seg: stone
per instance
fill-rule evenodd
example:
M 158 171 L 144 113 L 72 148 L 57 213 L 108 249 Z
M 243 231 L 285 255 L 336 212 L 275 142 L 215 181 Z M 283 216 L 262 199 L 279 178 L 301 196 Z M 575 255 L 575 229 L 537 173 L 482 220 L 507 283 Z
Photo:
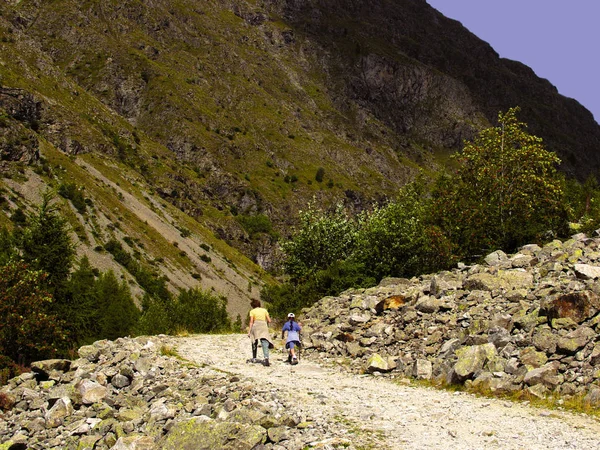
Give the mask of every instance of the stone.
M 497 355 L 496 347 L 490 343 L 486 344 L 464 347 L 456 351 L 456 356 L 459 358 L 454 366 L 454 371 L 459 378 L 463 380 L 471 377 L 483 368 L 485 363 Z
M 485 261 L 488 265 L 493 266 L 501 265 L 504 262 L 508 261 L 508 257 L 506 253 L 501 250 L 498 250 L 494 252 L 490 254 L 489 254 L 485 257 Z
M 415 307 L 416 310 L 425 313 L 436 313 L 440 308 L 443 302 L 439 299 L 432 296 L 424 296 L 419 299 L 416 304 Z
M 519 358 L 522 364 L 535 368 L 538 368 L 542 366 L 546 363 L 548 359 L 545 353 L 536 351 L 534 347 L 527 347 L 520 351 Z
M 112 377 L 111 382 L 112 385 L 117 388 L 123 388 L 130 385 L 130 381 L 128 377 L 123 375 L 119 373 Z
M 34 372 L 48 375 L 51 371 L 58 371 L 65 372 L 69 370 L 71 364 L 71 360 L 61 359 L 51 359 L 49 360 L 39 361 L 31 363 L 30 367 Z
M 119 438 L 111 450 L 156 450 L 156 444 L 153 438 L 149 436 L 146 436 L 133 434 Z
M 523 380 L 526 385 L 533 386 L 538 384 L 542 384 L 548 387 L 554 388 L 555 386 L 559 384 L 559 380 L 557 376 L 557 371 L 560 365 L 557 361 L 553 361 L 553 362 L 545 364 L 544 366 L 528 371 L 525 375 Z
M 62 398 L 57 400 L 53 406 L 47 411 L 45 415 L 46 423 L 47 427 L 55 428 L 63 424 L 64 419 L 70 416 L 74 411 L 70 398 Z
M 582 326 L 564 336 L 564 337 L 558 339 L 557 346 L 557 350 L 563 353 L 573 354 L 585 346 L 590 340 L 596 336 L 596 332 L 592 329 L 588 327 Z
M 276 427 L 268 428 L 267 433 L 268 437 L 271 442 L 278 443 L 285 441 L 289 439 L 289 429 L 284 426 L 280 426 Z
M 349 323 L 352 325 L 359 325 L 364 324 L 370 321 L 371 319 L 371 315 L 367 313 L 363 313 L 365 314 L 353 314 L 349 319 Z
M 550 321 L 561 318 L 571 318 L 575 323 L 580 324 L 584 321 L 594 316 L 600 309 L 600 297 L 590 290 L 585 291 L 575 292 L 560 295 L 550 301 L 546 302 L 542 307 L 542 311 L 547 315 Z
M 106 387 L 103 386 L 96 382 L 89 380 L 83 380 L 75 387 L 81 396 L 82 403 L 87 405 L 95 403 L 100 402 L 108 395 L 108 391 Z
M 596 408 L 600 407 L 600 388 L 596 386 L 593 386 L 589 391 L 584 398 L 584 404 L 588 405 L 592 407 Z
M 600 278 L 600 267 L 586 264 L 574 264 L 574 270 L 577 277 L 583 279 L 596 279 Z
M 256 425 L 225 422 L 217 422 L 211 419 L 194 418 L 175 424 L 158 444 L 158 448 L 162 450 L 207 450 L 233 448 L 241 450 L 250 450 L 265 442 L 267 438 L 267 430 L 260 426 Z M 234 442 L 235 447 L 231 447 Z
M 388 372 L 392 369 L 389 368 L 388 361 L 382 357 L 377 353 L 375 353 L 369 357 L 367 361 L 365 370 L 367 373 L 380 372 Z
M 432 379 L 433 373 L 433 366 L 430 360 L 423 359 L 419 359 L 415 361 L 413 366 L 412 375 L 414 378 L 422 380 L 428 380 Z

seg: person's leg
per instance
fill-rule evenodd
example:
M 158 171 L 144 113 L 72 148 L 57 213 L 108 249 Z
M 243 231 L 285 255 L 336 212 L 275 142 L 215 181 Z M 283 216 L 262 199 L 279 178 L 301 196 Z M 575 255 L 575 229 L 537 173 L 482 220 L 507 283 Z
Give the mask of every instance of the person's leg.
M 294 341 L 290 341 L 289 344 L 289 352 L 292 359 L 293 359 L 296 357 L 295 354 L 295 343 Z
M 254 340 L 252 343 L 252 359 L 255 360 L 256 360 L 257 356 L 258 344 L 258 340 Z
M 265 365 L 269 365 L 269 341 L 265 339 L 261 339 L 261 344 L 263 353 L 265 360 Z

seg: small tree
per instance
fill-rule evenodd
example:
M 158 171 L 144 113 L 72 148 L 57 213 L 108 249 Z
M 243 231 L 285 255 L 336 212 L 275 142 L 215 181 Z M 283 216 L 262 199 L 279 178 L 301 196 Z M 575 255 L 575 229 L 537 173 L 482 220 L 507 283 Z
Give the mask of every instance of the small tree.
M 439 179 L 433 197 L 433 212 L 435 221 L 453 242 L 459 246 L 462 255 L 468 257 L 499 248 L 509 251 L 522 244 L 539 240 L 547 231 L 562 231 L 566 224 L 566 214 L 562 204 L 563 188 L 563 179 L 556 170 L 560 161 L 554 153 L 545 150 L 541 139 L 526 132 L 524 123 L 518 121 L 516 115 L 519 109 L 511 108 L 505 114 L 499 113 L 499 126 L 483 129 L 472 142 L 467 142 L 462 152 L 456 156 L 459 163 L 458 170 L 453 176 Z

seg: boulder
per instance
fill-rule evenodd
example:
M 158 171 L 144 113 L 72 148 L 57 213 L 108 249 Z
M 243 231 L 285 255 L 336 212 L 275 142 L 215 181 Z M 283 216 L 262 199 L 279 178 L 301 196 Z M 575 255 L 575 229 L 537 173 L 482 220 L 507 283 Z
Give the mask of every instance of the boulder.
M 412 376 L 417 379 L 426 380 L 431 380 L 433 373 L 433 365 L 431 361 L 424 359 L 419 359 L 414 362 L 412 372 Z
M 458 359 L 453 369 L 459 379 L 464 380 L 470 378 L 483 368 L 487 361 L 497 356 L 497 352 L 495 346 L 490 343 L 486 344 L 464 347 L 456 351 L 456 355 Z
M 230 449 L 249 450 L 265 442 L 267 438 L 267 430 L 261 426 L 241 423 L 221 422 L 203 418 L 194 418 L 175 424 L 158 444 L 158 448 L 165 450 L 199 450 Z
M 596 332 L 592 329 L 588 327 L 582 326 L 564 336 L 564 337 L 558 339 L 557 346 L 557 350 L 563 353 L 569 354 L 573 354 L 575 353 L 584 347 L 596 336 Z
M 584 321 L 594 316 L 600 309 L 600 297 L 590 290 L 584 290 L 586 291 L 574 292 L 560 295 L 544 303 L 542 307 L 543 313 L 547 315 L 550 321 L 561 318 L 571 318 L 575 323 L 580 324 Z
M 528 386 L 532 386 L 542 384 L 547 387 L 554 388 L 559 384 L 560 380 L 557 376 L 557 371 L 560 365 L 557 361 L 545 364 L 544 366 L 530 370 L 525 375 L 523 380 Z
M 600 267 L 587 264 L 574 264 L 574 270 L 577 277 L 583 279 L 592 279 L 594 280 L 600 278 Z
M 367 361 L 365 371 L 369 373 L 378 372 L 388 372 L 392 370 L 390 367 L 387 359 L 385 359 L 377 353 L 375 353 L 369 357 Z

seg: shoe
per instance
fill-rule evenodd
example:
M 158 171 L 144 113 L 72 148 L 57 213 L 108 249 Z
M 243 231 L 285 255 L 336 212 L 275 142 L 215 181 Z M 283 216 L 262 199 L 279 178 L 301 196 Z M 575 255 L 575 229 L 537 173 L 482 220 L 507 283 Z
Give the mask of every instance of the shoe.
M 267 359 L 269 358 L 265 359 L 263 363 L 265 367 L 266 366 L 270 366 L 269 359 Z
M 298 363 L 298 362 L 297 358 L 294 357 L 291 362 L 292 365 L 297 365 Z
M 290 363 L 292 362 L 292 357 L 293 356 L 289 355 L 288 356 L 287 362 Z

